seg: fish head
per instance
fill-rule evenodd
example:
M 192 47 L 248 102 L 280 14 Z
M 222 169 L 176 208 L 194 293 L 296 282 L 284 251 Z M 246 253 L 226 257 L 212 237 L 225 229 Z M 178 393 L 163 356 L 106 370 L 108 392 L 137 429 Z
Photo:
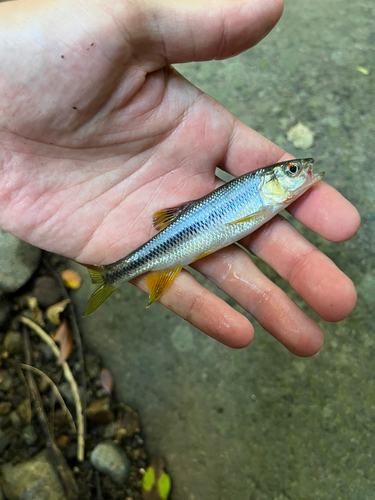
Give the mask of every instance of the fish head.
M 311 157 L 307 159 L 296 159 L 283 162 L 267 167 L 263 168 L 263 177 L 260 189 L 261 196 L 267 203 L 276 204 L 288 204 L 297 198 L 324 176 L 324 172 L 317 174 L 313 173 L 313 165 L 314 161 Z
M 286 192 L 289 200 L 298 197 L 310 187 L 324 177 L 324 172 L 316 174 L 313 171 L 314 158 L 309 158 L 307 159 L 297 159 L 284 162 L 275 165 L 272 173 L 275 179 L 282 189 L 282 190 Z

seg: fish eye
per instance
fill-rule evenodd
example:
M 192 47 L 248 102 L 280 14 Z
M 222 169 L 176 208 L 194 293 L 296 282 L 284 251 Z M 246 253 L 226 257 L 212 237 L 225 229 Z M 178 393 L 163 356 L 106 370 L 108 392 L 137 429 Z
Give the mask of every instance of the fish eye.
M 293 175 L 295 175 L 298 171 L 299 170 L 297 165 L 295 163 L 291 163 L 287 165 L 286 170 L 287 168 L 287 173 L 289 173 Z

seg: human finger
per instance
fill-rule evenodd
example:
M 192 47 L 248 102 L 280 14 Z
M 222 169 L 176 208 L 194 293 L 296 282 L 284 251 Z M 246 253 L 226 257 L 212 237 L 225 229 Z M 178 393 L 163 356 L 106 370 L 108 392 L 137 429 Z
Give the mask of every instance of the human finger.
M 354 308 L 356 300 L 356 293 L 352 281 L 325 255 L 309 242 L 286 220 L 282 216 L 278 215 L 257 231 L 241 241 L 243 245 L 269 265 L 284 279 L 288 282 L 299 295 L 326 321 L 339 321 L 346 317 Z
M 357 232 L 360 222 L 360 217 L 355 207 L 336 190 L 324 182 L 320 181 L 288 207 L 288 211 L 298 220 L 307 227 L 326 239 L 332 241 L 344 241 L 351 238 Z M 227 151 L 220 166 L 234 176 L 238 176 L 260 167 L 293 158 L 291 156 L 273 143 L 254 131 L 238 120 L 234 120 L 232 137 L 229 143 Z M 314 168 L 318 172 L 330 166 L 320 167 L 317 161 Z
M 159 300 L 162 304 L 176 314 L 190 323 L 195 327 L 216 340 L 232 348 L 242 348 L 247 346 L 253 338 L 254 330 L 250 322 L 240 313 L 236 311 L 228 304 L 223 300 L 199 284 L 189 272 L 183 270 L 175 281 L 166 291 Z M 144 277 L 140 276 L 130 282 L 148 293 Z
M 272 335 L 294 354 L 301 356 L 310 356 L 316 353 L 323 343 L 323 334 L 319 326 L 304 312 L 278 287 L 262 273 L 243 250 L 236 246 L 232 245 L 197 262 L 192 266 L 195 268 L 231 297 L 244 309 L 248 312 Z
M 141 11 L 136 18 L 136 10 L 133 15 L 135 22 L 131 23 L 127 22 L 126 28 L 133 46 L 135 56 L 144 58 L 145 52 L 145 44 L 149 46 L 152 57 L 163 65 L 176 63 L 217 59 L 231 57 L 251 47 L 260 41 L 270 31 L 280 18 L 283 10 L 283 0 L 238 0 L 234 2 L 223 0 L 210 0 L 203 2 L 196 0 L 186 0 L 175 2 L 168 0 L 155 0 L 137 4 Z

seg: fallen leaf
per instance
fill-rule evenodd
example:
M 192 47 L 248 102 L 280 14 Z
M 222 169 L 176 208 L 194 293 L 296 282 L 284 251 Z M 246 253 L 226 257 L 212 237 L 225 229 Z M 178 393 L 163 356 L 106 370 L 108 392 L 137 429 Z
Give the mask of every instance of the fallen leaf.
M 171 486 L 171 481 L 169 476 L 164 470 L 165 466 L 165 462 L 162 458 L 153 459 L 150 465 L 147 469 L 142 479 L 142 484 L 143 494 L 144 500 L 168 500 L 170 492 Z
M 62 301 L 55 304 L 51 306 L 46 310 L 46 314 L 47 318 L 53 325 L 58 326 L 60 323 L 60 313 L 64 311 L 67 306 L 70 302 L 70 299 L 66 299 Z
M 43 313 L 39 307 L 38 302 L 36 297 L 28 297 L 27 299 L 27 303 L 32 315 L 32 320 L 40 326 L 42 327 L 45 325 L 43 317 Z
M 314 133 L 307 127 L 300 122 L 291 128 L 287 133 L 287 140 L 293 143 L 294 146 L 299 149 L 304 150 L 308 149 L 312 147 L 314 143 Z
M 113 378 L 111 374 L 108 369 L 104 368 L 103 368 L 100 373 L 100 380 L 102 387 L 105 391 L 108 394 L 112 394 L 111 393 L 113 389 Z
M 369 70 L 366 68 L 359 66 L 357 67 L 357 71 L 358 71 L 363 74 L 367 76 L 368 74 L 369 76 Z
M 53 337 L 54 341 L 59 344 L 60 348 L 60 355 L 57 361 L 57 365 L 61 366 L 68 358 L 72 351 L 73 347 L 73 343 L 71 333 L 67 325 L 67 322 L 64 320 L 59 327 Z
M 63 280 L 65 287 L 71 289 L 77 289 L 80 287 L 82 280 L 81 276 L 75 271 L 70 269 L 65 269 L 67 270 L 62 271 L 61 276 Z

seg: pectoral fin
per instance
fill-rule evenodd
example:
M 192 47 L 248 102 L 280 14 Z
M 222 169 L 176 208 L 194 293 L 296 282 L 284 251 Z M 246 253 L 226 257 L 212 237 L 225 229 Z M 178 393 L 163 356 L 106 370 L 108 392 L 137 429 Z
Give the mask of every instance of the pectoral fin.
M 258 219 L 264 215 L 266 211 L 266 207 L 262 207 L 261 209 L 257 211 L 243 217 L 239 219 L 226 223 L 225 225 L 239 224 L 252 222 Z
M 149 307 L 158 299 L 173 282 L 176 279 L 182 268 L 181 266 L 176 268 L 168 269 L 154 272 L 150 273 L 146 279 L 146 283 L 148 287 L 150 292 L 149 301 L 147 307 Z
M 91 314 L 116 290 L 116 288 L 104 284 L 100 287 L 95 291 L 94 291 L 90 298 L 85 310 L 83 314 L 85 316 Z
M 154 213 L 153 218 L 153 224 L 156 230 L 160 231 L 160 230 L 164 229 L 174 221 L 192 202 L 187 202 L 189 203 L 182 204 L 175 207 L 166 208 L 161 210 Z

